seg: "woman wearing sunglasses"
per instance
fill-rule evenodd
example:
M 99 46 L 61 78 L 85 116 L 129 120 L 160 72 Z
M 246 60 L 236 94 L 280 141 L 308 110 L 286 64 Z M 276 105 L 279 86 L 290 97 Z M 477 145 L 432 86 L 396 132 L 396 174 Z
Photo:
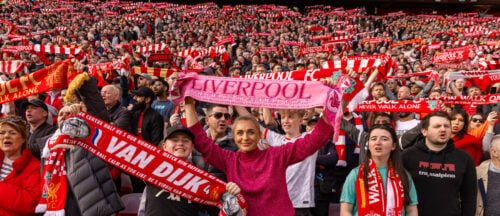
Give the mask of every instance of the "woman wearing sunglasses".
M 286 170 L 288 166 L 303 160 L 307 157 L 313 154 L 326 144 L 333 134 L 333 127 L 328 123 L 324 117 L 316 125 L 312 133 L 305 136 L 294 141 L 278 147 L 271 147 L 261 151 L 257 146 L 263 135 L 260 131 L 260 126 L 256 119 L 252 116 L 241 116 L 234 121 L 233 128 L 233 132 L 234 140 L 240 151 L 234 152 L 224 150 L 213 143 L 212 139 L 208 138 L 205 132 L 199 123 L 192 98 L 186 98 L 184 107 L 186 112 L 187 124 L 195 136 L 195 147 L 202 155 L 206 161 L 223 172 L 227 175 L 227 180 L 235 183 L 241 188 L 241 192 L 248 204 L 248 215 L 294 215 L 294 210 L 288 194 L 286 180 Z
M 395 131 L 391 127 L 384 125 L 375 125 L 370 128 L 366 155 L 361 165 L 351 171 L 344 184 L 340 202 L 341 202 L 341 216 L 362 215 L 401 215 L 414 216 L 418 215 L 416 190 L 410 176 L 404 169 L 401 158 L 401 151 Z
M 27 143 L 28 137 L 26 125 L 20 118 L 7 118 L 0 120 L 0 164 L 1 169 L 0 174 L 0 191 L 3 195 L 0 196 L 0 215 L 32 215 L 41 195 L 40 184 L 40 163 L 30 152 L 27 148 Z

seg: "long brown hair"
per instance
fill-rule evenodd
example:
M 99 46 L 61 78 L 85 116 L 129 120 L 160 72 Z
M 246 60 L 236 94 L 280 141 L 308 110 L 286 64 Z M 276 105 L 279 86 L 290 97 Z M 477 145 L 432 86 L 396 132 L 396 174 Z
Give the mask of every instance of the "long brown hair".
M 373 125 L 370 129 L 369 134 L 369 138 L 375 129 L 381 129 L 387 131 L 391 134 L 391 137 L 395 146 L 395 149 L 391 151 L 390 156 L 390 160 L 395 171 L 397 175 L 399 175 L 401 182 L 403 186 L 404 196 L 404 205 L 410 205 L 411 201 L 409 194 L 410 184 L 407 172 L 405 170 L 402 162 L 400 145 L 399 145 L 396 133 L 393 128 L 386 125 Z M 363 160 L 363 169 L 364 181 L 368 183 L 369 165 L 369 161 L 371 158 L 371 152 L 367 149 L 365 158 Z M 368 184 L 365 184 L 367 191 L 368 189 Z

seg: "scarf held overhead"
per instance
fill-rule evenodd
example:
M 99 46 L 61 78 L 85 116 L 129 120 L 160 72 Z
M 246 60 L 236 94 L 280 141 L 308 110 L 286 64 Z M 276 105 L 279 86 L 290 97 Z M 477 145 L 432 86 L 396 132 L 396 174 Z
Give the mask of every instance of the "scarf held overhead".
M 195 166 L 143 140 L 133 135 L 99 119 L 85 112 L 81 112 L 66 119 L 61 129 L 61 135 L 57 136 L 52 142 L 49 142 L 49 148 L 53 149 L 58 146 L 73 145 L 78 146 L 101 158 L 108 163 L 141 179 L 170 192 L 185 198 L 202 204 L 216 206 L 222 209 L 223 205 L 227 204 L 226 200 L 221 200 L 222 194 L 225 193 L 226 183 Z M 236 196 L 241 211 L 246 215 L 246 202 L 241 194 Z
M 235 78 L 200 76 L 191 72 L 180 79 L 175 80 L 170 93 L 172 102 L 179 104 L 183 102 L 185 97 L 189 96 L 201 101 L 213 103 L 251 107 L 261 107 L 281 109 L 303 109 L 313 107 L 325 107 L 325 113 L 328 120 L 338 132 L 339 122 L 343 112 L 340 107 L 341 95 L 341 91 L 337 88 L 332 88 L 317 82 L 276 80 L 259 80 Z M 350 83 L 343 84 L 347 79 L 337 81 L 341 85 L 346 85 L 350 86 Z M 336 132 L 335 141 L 339 133 Z
M 68 87 L 69 80 L 78 73 L 73 68 L 70 60 L 64 60 L 51 65 L 33 73 L 21 77 L 4 83 L 0 83 L 0 103 L 4 103 L 27 97 L 28 96 L 44 92 L 54 88 L 64 88 Z

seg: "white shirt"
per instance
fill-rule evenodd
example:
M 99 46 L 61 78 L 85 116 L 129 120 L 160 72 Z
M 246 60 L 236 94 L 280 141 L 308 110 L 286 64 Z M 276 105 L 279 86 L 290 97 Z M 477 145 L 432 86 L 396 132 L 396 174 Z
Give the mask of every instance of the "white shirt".
M 396 121 L 395 126 L 397 128 L 395 128 L 397 136 L 400 137 L 407 131 L 417 126 L 420 122 L 420 120 L 413 119 L 409 121 L 401 122 L 400 120 Z
M 0 170 L 0 181 L 3 181 L 13 170 L 13 169 L 12 165 L 14 161 L 13 161 L 9 159 L 5 156 L 4 157 L 1 169 Z
M 289 166 L 286 171 L 286 177 L 288 193 L 291 200 L 294 208 L 310 208 L 315 207 L 314 196 L 314 188 L 315 166 L 316 160 L 318 155 L 318 151 L 302 161 Z M 265 142 L 273 147 L 284 145 L 290 142 L 294 142 L 296 139 L 304 137 L 307 133 L 302 133 L 301 136 L 291 139 L 286 138 L 285 135 L 282 135 L 269 130 L 266 130 L 264 137 Z

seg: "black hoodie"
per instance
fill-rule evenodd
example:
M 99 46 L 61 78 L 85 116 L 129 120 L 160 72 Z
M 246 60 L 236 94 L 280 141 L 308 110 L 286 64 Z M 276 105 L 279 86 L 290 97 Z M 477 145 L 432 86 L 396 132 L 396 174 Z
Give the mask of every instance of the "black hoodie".
M 413 146 L 405 150 L 402 155 L 404 167 L 412 176 L 416 189 L 418 197 L 418 212 L 420 216 L 432 216 L 436 215 L 457 216 L 474 216 L 476 205 L 476 174 L 474 162 L 470 155 L 462 150 L 455 148 L 452 140 L 450 139 L 445 148 L 438 152 L 430 150 L 425 144 L 425 138 L 420 135 Z

